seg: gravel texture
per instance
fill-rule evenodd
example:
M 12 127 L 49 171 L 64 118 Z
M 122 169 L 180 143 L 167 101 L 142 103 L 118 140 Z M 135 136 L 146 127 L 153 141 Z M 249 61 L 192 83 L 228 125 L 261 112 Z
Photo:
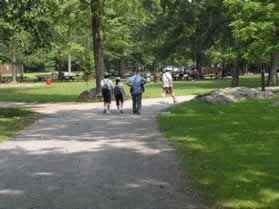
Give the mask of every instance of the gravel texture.
M 130 115 L 130 110 L 126 109 L 124 114 L 119 114 L 114 109 L 110 115 L 102 115 L 102 104 L 45 104 L 41 105 L 29 104 L 0 103 L 0 107 L 27 107 L 44 114 L 37 122 L 12 138 L 10 141 L 0 144 L 0 209 L 7 209 L 151 209 L 204 209 L 199 200 L 200 196 L 191 185 L 191 180 L 180 169 L 173 149 L 162 137 L 157 126 L 156 117 L 162 108 L 166 107 L 171 99 L 150 99 L 144 101 L 143 115 L 139 116 Z M 179 97 L 180 102 L 189 100 L 194 97 Z M 132 102 L 127 102 L 129 108 Z

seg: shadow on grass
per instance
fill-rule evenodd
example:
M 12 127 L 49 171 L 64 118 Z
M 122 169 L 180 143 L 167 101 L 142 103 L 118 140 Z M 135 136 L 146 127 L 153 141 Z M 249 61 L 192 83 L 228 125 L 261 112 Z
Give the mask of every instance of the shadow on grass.
M 175 108 L 171 109 L 172 114 L 169 116 L 161 116 L 161 128 L 176 146 L 178 154 L 188 169 L 191 168 L 192 176 L 202 189 L 207 191 L 214 206 L 226 208 L 249 208 L 253 209 L 264 208 L 271 208 L 275 209 L 279 208 L 279 132 L 278 128 L 279 120 L 279 108 L 274 108 L 270 106 L 274 100 L 258 100 L 234 104 L 220 105 L 193 102 L 181 105 Z
M 7 137 L 11 136 L 17 132 L 17 131 L 22 129 L 27 126 L 33 123 L 34 121 L 34 119 L 25 117 L 31 114 L 31 112 L 25 110 L 15 109 L 0 109 L 0 141 L 2 141 L 6 139 Z

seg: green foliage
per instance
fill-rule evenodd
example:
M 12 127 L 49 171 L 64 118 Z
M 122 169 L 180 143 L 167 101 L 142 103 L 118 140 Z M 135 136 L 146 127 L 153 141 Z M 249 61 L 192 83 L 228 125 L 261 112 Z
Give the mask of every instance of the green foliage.
M 12 62 L 12 58 L 18 58 L 26 54 L 30 54 L 34 52 L 37 48 L 42 48 L 49 47 L 50 41 L 53 37 L 53 33 L 51 26 L 52 21 L 50 17 L 52 13 L 52 7 L 56 6 L 55 1 L 49 0 L 40 0 L 36 1 L 28 0 L 6 0 L 0 2 L 0 45 L 1 47 L 0 58 L 5 61 Z
M 121 63 L 130 66 L 141 66 L 151 70 L 155 70 L 166 64 L 183 65 L 189 62 L 201 66 L 224 63 L 231 63 L 239 57 L 243 63 L 270 63 L 270 53 L 279 48 L 278 35 L 278 25 L 279 19 L 278 4 L 273 1 L 253 0 L 246 1 L 238 0 L 182 0 L 178 1 L 170 0 L 105 0 L 103 6 L 103 16 L 104 44 L 105 62 L 107 70 L 116 72 L 120 70 Z M 17 61 L 33 67 L 37 66 L 52 70 L 58 65 L 66 65 L 68 55 L 71 55 L 73 62 L 80 65 L 83 72 L 94 73 L 94 63 L 92 33 L 92 23 L 90 6 L 91 0 L 40 0 L 36 1 L 28 0 L 11 0 L 0 2 L 0 62 L 11 62 L 13 57 L 17 57 Z
M 278 45 L 279 38 L 278 34 L 279 32 L 278 28 L 279 16 L 279 8 L 278 4 L 272 1 L 268 1 L 254 0 L 246 1 L 224 0 L 225 4 L 229 10 L 231 16 L 233 20 L 230 25 L 233 30 L 233 35 L 241 41 L 244 45 L 242 54 L 245 59 L 250 62 L 267 63 L 269 62 L 271 53 L 275 50 L 279 50 L 279 43 Z

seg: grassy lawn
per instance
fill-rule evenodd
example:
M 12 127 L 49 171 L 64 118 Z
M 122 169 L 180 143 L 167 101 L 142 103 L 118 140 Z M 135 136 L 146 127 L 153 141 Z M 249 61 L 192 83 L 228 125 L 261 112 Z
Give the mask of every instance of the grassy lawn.
M 78 101 L 78 97 L 81 92 L 87 89 L 93 88 L 96 85 L 91 81 L 88 86 L 86 82 L 63 82 L 61 83 L 55 83 L 51 86 L 47 86 L 47 85 L 43 83 L 27 84 L 19 84 L 15 86 L 12 86 L 8 84 L 0 84 L 0 101 L 6 101 L 29 102 L 71 102 Z M 176 95 L 188 95 L 207 92 L 213 89 L 219 88 L 230 87 L 230 79 L 225 80 L 217 80 L 195 81 L 183 81 L 175 83 L 175 91 Z M 162 87 L 162 83 L 150 83 L 145 87 L 146 91 L 143 97 L 148 98 L 161 97 Z M 245 77 L 241 78 L 241 85 L 251 87 L 256 87 L 260 86 L 260 81 L 259 76 L 253 76 L 251 77 Z M 126 92 L 129 93 L 128 87 L 126 85 Z
M 25 117 L 26 116 L 31 113 L 28 111 L 16 109 L 0 109 L 0 142 L 4 141 L 4 140 L 13 135 L 18 131 L 22 129 L 26 126 L 29 125 L 34 122 L 34 119 Z
M 176 146 L 178 157 L 201 190 L 208 194 L 211 206 L 215 208 L 252 209 L 279 209 L 279 131 L 278 127 L 279 121 L 279 108 L 271 106 L 272 102 L 279 100 L 279 99 L 271 99 L 267 100 L 260 100 L 250 101 L 233 104 L 211 104 L 195 102 L 185 103 L 169 109 L 170 115 L 162 115 L 160 118 L 160 125 L 162 130 L 173 144 Z
M 61 83 L 53 83 L 50 87 L 43 83 L 27 84 L 18 85 L 15 87 L 8 86 L 8 88 L 2 87 L 2 89 L 0 84 L 0 101 L 5 101 L 28 102 L 70 102 L 77 101 L 78 97 L 81 92 L 94 86 L 93 84 L 88 85 L 84 82 L 63 82 Z

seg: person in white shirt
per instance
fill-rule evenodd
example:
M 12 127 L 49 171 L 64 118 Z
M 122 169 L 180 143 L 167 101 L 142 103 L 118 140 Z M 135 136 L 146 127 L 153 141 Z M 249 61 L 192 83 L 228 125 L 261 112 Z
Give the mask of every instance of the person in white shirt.
M 113 85 L 112 81 L 109 78 L 109 74 L 105 74 L 103 81 L 102 79 L 101 82 L 102 94 L 104 101 L 104 114 L 109 113 L 110 113 L 110 107 L 112 99 L 112 95 Z
M 174 104 L 175 102 L 176 104 L 176 99 L 174 95 L 173 86 L 173 78 L 170 72 L 169 73 L 169 69 L 167 69 L 162 76 L 163 88 L 163 92 L 162 94 L 164 98 L 167 95 L 165 94 L 170 94 L 172 96 Z

